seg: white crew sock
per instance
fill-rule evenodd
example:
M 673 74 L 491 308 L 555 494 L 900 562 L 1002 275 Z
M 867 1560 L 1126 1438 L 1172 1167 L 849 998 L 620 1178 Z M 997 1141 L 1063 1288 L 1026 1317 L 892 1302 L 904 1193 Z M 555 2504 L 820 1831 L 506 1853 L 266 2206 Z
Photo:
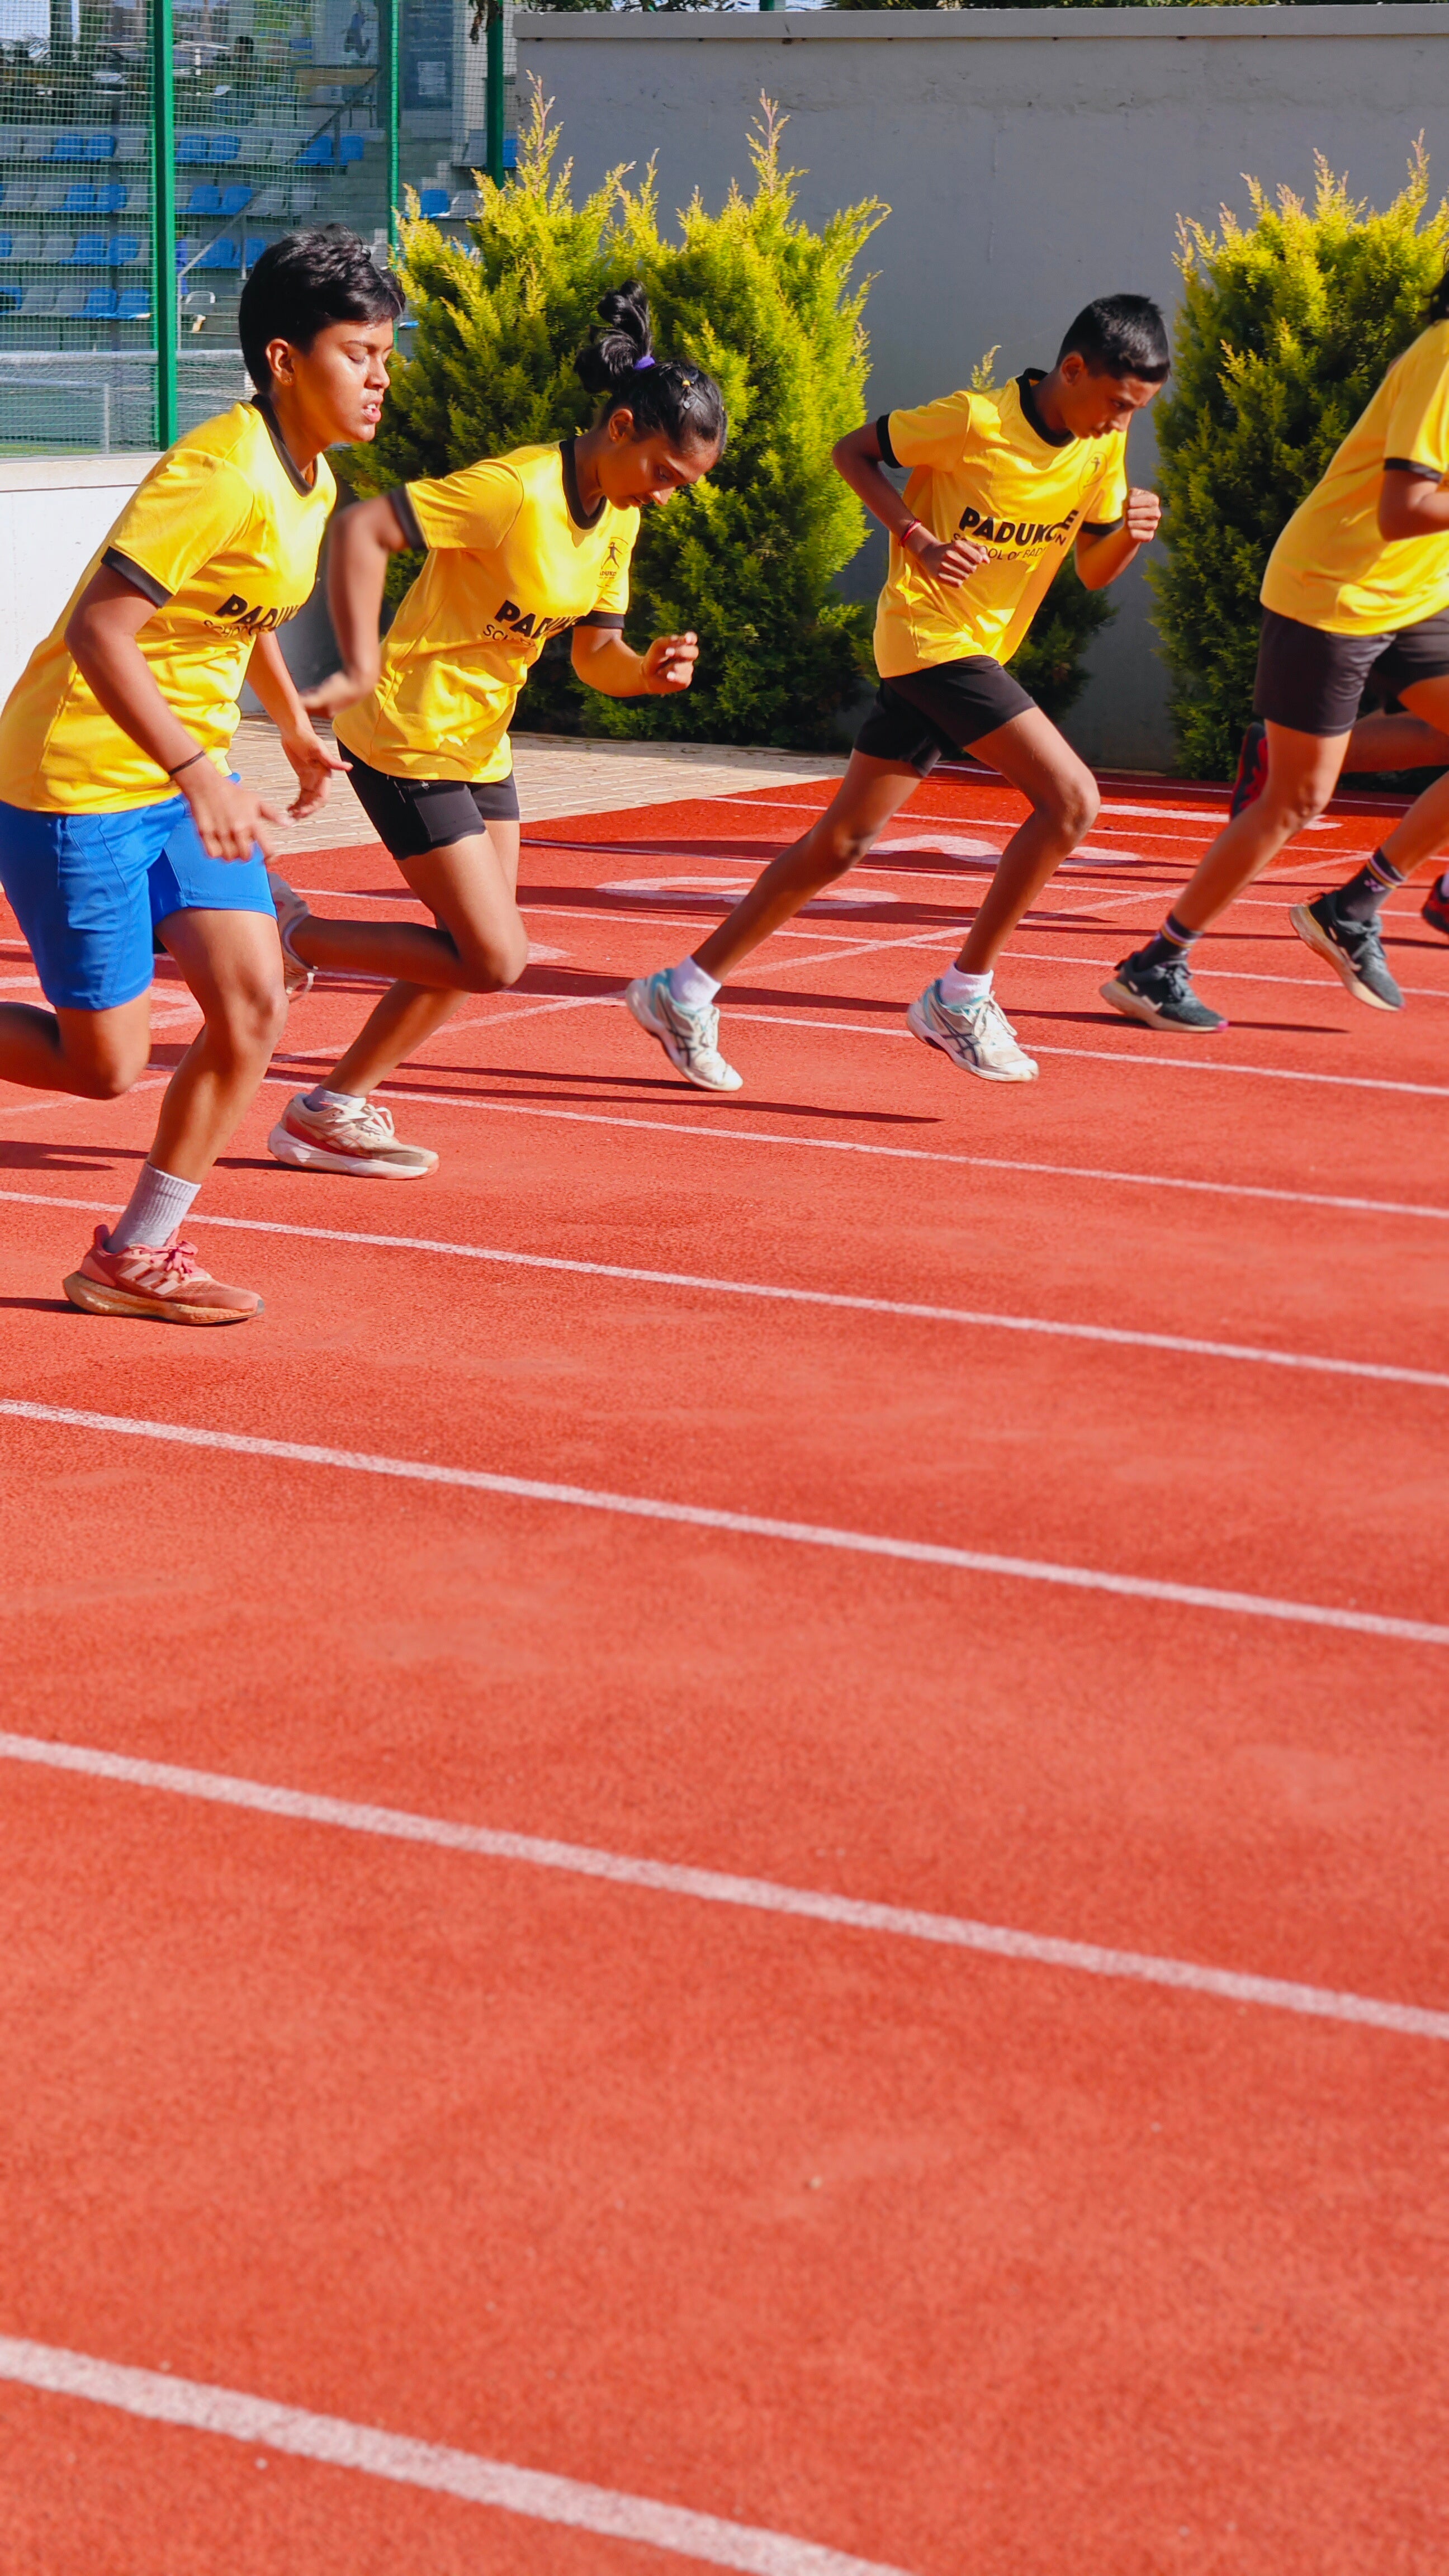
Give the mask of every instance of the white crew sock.
M 991 994 L 994 974 L 989 970 L 983 974 L 975 974 L 961 970 L 953 965 L 945 970 L 939 980 L 942 1001 L 948 1005 L 958 1005 L 980 1001 Z
M 109 1248 L 116 1252 L 137 1245 L 153 1248 L 163 1246 L 186 1219 L 201 1185 L 172 1176 L 145 1162 L 125 1211 L 109 1232 Z
M 306 1106 L 315 1111 L 331 1108 L 350 1113 L 366 1106 L 366 1095 L 352 1095 L 319 1086 L 303 1095 Z
M 690 956 L 669 971 L 667 979 L 669 991 L 675 1002 L 685 1009 L 698 1010 L 710 1005 L 720 989 L 720 982 L 708 975 L 698 964 L 694 957 Z

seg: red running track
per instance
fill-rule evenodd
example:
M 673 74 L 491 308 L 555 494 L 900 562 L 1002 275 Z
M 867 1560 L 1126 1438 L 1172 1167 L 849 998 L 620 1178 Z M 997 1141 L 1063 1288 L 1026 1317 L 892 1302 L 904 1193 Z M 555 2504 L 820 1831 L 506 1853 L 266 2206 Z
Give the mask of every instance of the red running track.
M 4 1968 L 11 2033 L 0 2330 L 0 2565 L 20 2576 L 587 2576 L 719 2564 L 784 2576 L 1427 2576 L 1449 2560 L 1442 2430 L 1442 2130 L 1449 2108 L 1443 1513 L 1449 955 L 1402 897 L 1389 915 L 1401 1021 L 1354 1006 L 1289 932 L 1285 908 L 1372 845 L 1381 808 L 1349 799 L 1213 941 L 1200 979 L 1234 1024 L 1207 1044 L 1152 1035 L 1111 1015 L 1096 986 L 1183 880 L 1222 798 L 1127 780 L 1020 936 L 1001 989 L 1043 1078 L 1024 1090 L 970 1083 L 904 1033 L 903 1006 L 950 953 L 1017 800 L 966 773 L 933 780 L 855 880 L 750 964 L 725 1021 L 746 1091 L 719 1101 L 682 1087 L 617 1005 L 626 975 L 679 956 L 824 792 L 809 786 L 539 825 L 525 841 L 525 907 L 540 954 L 517 992 L 468 1004 L 394 1086 L 399 1126 L 442 1152 L 436 1179 L 403 1192 L 280 1171 L 263 1148 L 278 1103 L 357 1023 L 365 988 L 325 980 L 297 1010 L 271 1087 L 203 1199 L 207 1263 L 264 1288 L 264 1322 L 220 1336 L 109 1327 L 65 1308 L 57 1282 L 146 1149 L 154 1096 L 104 1106 L 3 1095 Z M 308 854 L 297 877 L 360 912 L 402 903 L 380 850 Z M 195 1025 L 159 989 L 157 1079 Z

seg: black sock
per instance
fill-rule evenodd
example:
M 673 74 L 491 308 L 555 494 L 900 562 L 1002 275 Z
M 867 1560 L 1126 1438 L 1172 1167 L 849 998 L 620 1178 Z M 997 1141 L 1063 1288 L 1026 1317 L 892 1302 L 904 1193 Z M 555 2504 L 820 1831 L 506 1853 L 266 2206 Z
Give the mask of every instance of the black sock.
M 1379 849 L 1364 865 L 1332 898 L 1334 909 L 1341 919 L 1367 925 L 1374 922 L 1388 892 L 1404 881 L 1400 873 Z
M 1180 922 L 1174 913 L 1169 912 L 1161 931 L 1134 955 L 1133 963 L 1145 968 L 1163 967 L 1188 954 L 1201 932 L 1190 929 Z

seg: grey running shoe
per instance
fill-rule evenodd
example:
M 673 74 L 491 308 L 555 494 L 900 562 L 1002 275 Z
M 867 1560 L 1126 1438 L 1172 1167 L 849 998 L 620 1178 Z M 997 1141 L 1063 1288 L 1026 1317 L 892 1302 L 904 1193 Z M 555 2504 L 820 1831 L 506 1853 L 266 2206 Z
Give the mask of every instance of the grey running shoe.
M 942 1049 L 959 1068 L 993 1081 L 1023 1082 L 1037 1079 L 1039 1066 L 1018 1044 L 1015 1031 L 991 994 L 976 1001 L 950 1004 L 943 999 L 938 978 L 912 1003 L 907 1012 L 908 1027 L 924 1042 Z
M 672 1064 L 694 1084 L 713 1091 L 732 1092 L 742 1088 L 742 1076 L 723 1057 L 718 1048 L 719 1011 L 715 1005 L 688 1010 L 674 999 L 669 987 L 667 969 L 630 982 L 624 997 L 627 1007 L 640 1026 L 659 1041 Z
M 1119 963 L 1114 976 L 1100 988 L 1101 995 L 1120 1012 L 1151 1027 L 1211 1033 L 1228 1027 L 1228 1021 L 1203 1002 L 1194 990 L 1185 955 L 1161 965 L 1143 965 L 1134 954 Z
M 1387 966 L 1377 925 L 1340 917 L 1333 892 L 1327 892 L 1308 904 L 1294 905 L 1288 917 L 1300 938 L 1330 965 L 1351 995 L 1370 1006 L 1394 1012 L 1404 1008 L 1403 995 Z

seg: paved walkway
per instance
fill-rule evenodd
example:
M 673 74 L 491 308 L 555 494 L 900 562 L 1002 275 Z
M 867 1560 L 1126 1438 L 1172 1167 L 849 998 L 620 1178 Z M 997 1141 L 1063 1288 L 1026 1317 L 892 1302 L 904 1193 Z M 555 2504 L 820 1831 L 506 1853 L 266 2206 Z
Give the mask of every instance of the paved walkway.
M 515 733 L 512 743 L 524 821 L 720 795 L 753 785 L 766 786 L 843 775 L 845 757 L 713 746 L 640 744 Z M 304 824 L 288 826 L 287 849 L 334 848 L 374 842 L 377 836 L 347 782 L 338 782 L 324 808 Z M 237 765 L 248 782 L 274 791 L 285 805 L 296 784 L 271 726 L 263 720 L 246 720 L 237 736 Z

